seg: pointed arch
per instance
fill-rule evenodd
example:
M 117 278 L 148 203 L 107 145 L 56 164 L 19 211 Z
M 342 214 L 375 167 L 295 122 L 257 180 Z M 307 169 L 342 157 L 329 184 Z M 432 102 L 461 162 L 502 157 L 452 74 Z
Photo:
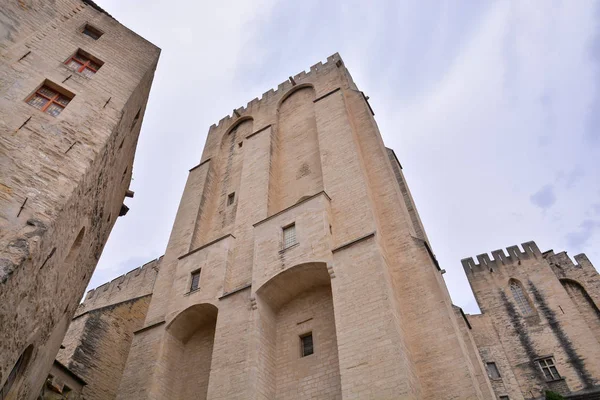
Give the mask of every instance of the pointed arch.
M 600 309 L 581 283 L 572 279 L 562 278 L 560 281 L 563 287 L 575 305 L 585 321 L 600 342 Z
M 203 303 L 191 306 L 180 313 L 166 326 L 167 333 L 163 356 L 163 362 L 166 367 L 162 372 L 166 375 L 159 378 L 165 382 L 165 391 L 174 399 L 206 399 L 209 382 L 218 309 L 213 304 Z
M 20 355 L 9 373 L 5 381 L 0 389 L 0 399 L 16 399 L 15 396 L 30 360 L 33 352 L 33 345 L 29 345 Z
M 256 299 L 259 316 L 260 347 L 259 362 L 265 366 L 260 372 L 262 382 L 275 382 L 264 388 L 266 397 L 278 400 L 305 398 L 311 397 L 310 387 L 302 384 L 309 381 L 323 388 L 322 398 L 341 399 L 341 383 L 331 281 L 326 262 L 314 262 L 297 265 L 278 274 L 262 285 L 256 292 Z
M 533 305 L 522 284 L 519 280 L 512 278 L 509 281 L 509 288 L 511 292 L 513 299 L 517 305 L 520 311 L 523 316 L 530 316 L 534 314 L 534 309 Z

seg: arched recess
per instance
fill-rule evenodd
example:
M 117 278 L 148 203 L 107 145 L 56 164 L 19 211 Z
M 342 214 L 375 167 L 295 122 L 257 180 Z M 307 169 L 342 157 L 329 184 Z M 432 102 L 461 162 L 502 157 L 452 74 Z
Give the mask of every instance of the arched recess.
M 13 366 L 7 377 L 4 381 L 0 390 L 0 399 L 5 400 L 16 400 L 20 385 L 23 380 L 24 373 L 27 368 L 33 352 L 33 345 L 29 345 L 20 355 Z
M 241 118 L 226 131 L 222 138 L 217 156 L 212 159 L 210 175 L 207 184 L 210 190 L 204 192 L 209 194 L 208 199 L 203 197 L 196 223 L 191 248 L 196 248 L 231 231 L 231 228 L 235 222 L 243 164 L 243 147 L 238 145 L 253 131 L 253 119 L 248 116 Z
M 276 132 L 273 138 L 273 148 L 270 176 L 268 213 L 272 215 L 296 203 L 304 196 L 309 196 L 323 190 L 323 181 L 314 102 L 315 96 L 315 89 L 309 85 L 303 85 L 293 89 L 284 96 L 278 108 Z
M 325 263 L 316 262 L 298 265 L 282 272 L 261 286 L 256 293 L 260 328 L 259 379 L 265 384 L 265 397 L 273 399 L 305 399 L 315 395 L 314 389 L 319 387 L 318 398 L 341 399 L 341 388 L 337 342 L 330 277 Z M 308 336 L 312 347 L 312 354 L 303 354 Z
M 166 367 L 163 371 L 167 376 L 161 378 L 167 383 L 166 393 L 168 393 L 167 398 L 175 400 L 198 399 L 206 399 L 209 381 L 215 330 L 218 311 L 214 305 L 208 304 L 196 304 L 181 312 L 166 328 L 165 346 L 163 350 L 163 357 Z
M 513 300 L 516 304 L 519 311 L 522 315 L 526 317 L 530 316 L 535 315 L 535 310 L 532 302 L 524 288 L 521 282 L 517 279 L 511 278 L 509 281 L 509 287 Z
M 577 281 L 570 279 L 560 279 L 561 283 L 571 299 L 575 304 L 580 313 L 598 340 L 600 341 L 600 310 L 594 301 L 589 295 L 583 286 Z

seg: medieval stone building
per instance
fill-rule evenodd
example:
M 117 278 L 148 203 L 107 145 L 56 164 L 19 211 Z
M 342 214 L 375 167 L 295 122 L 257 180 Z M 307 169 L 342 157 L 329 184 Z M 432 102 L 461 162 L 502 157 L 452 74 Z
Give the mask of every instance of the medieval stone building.
M 128 209 L 122 205 L 130 183 L 135 150 L 148 96 L 160 50 L 120 24 L 92 2 L 79 0 L 26 0 L 22 1 L 3 1 L 0 7 L 0 305 L 0 399 L 35 399 L 38 395 L 116 219 Z
M 77 306 L 117 216 L 124 213 L 134 153 L 159 50 L 115 21 L 90 0 L 32 1 L 10 3 L 0 11 L 0 168 L 0 304 L 10 306 L 0 308 L 0 399 L 170 399 L 538 399 L 547 389 L 578 399 L 597 399 L 600 374 L 600 279 L 585 255 L 576 256 L 577 265 L 564 253 L 541 252 L 533 242 L 478 257 L 479 264 L 467 258 L 462 263 L 483 314 L 466 315 L 452 303 L 395 153 L 384 146 L 366 96 L 358 89 L 338 54 L 297 75 L 210 127 L 201 162 L 190 171 L 165 255 L 88 293 L 82 304 Z
M 495 397 L 471 336 L 463 331 L 464 319 L 457 318 L 438 265 L 432 253 L 395 153 L 385 147 L 366 98 L 354 83 L 341 58 L 337 54 L 286 81 L 210 128 L 200 164 L 191 169 L 165 254 L 162 260 L 144 326 L 136 331 L 117 394 L 117 399 L 395 399 L 400 398 L 445 399 L 490 399 Z
M 522 244 L 523 252 L 516 246 L 507 248 L 508 255 L 502 250 L 492 251 L 492 258 L 487 254 L 478 255 L 478 265 L 471 258 L 462 260 L 465 272 L 473 290 L 482 314 L 468 316 L 472 334 L 488 373 L 494 390 L 500 399 L 518 400 L 539 398 L 542 393 L 548 390 L 565 395 L 576 392 L 569 399 L 600 399 L 600 309 L 600 276 L 584 254 L 575 256 L 576 264 L 563 252 L 555 255 L 552 250 L 542 253 L 533 241 Z

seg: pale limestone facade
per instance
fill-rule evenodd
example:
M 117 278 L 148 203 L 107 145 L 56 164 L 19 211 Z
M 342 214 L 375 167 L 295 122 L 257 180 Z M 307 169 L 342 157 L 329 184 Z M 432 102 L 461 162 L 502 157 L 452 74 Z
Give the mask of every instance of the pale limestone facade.
M 383 143 L 366 97 L 359 91 L 338 54 L 298 74 L 211 127 L 199 166 L 191 169 L 155 286 L 144 327 L 136 332 L 118 392 L 117 399 L 442 399 L 494 399 L 494 394 L 465 323 L 452 304 L 395 155 Z M 311 333 L 315 353 L 302 357 L 302 338 Z M 293 225 L 296 237 L 284 248 L 283 231 Z M 198 289 L 192 288 L 196 272 L 200 273 Z
M 465 272 L 473 290 L 482 314 L 467 316 L 480 356 L 485 364 L 494 363 L 500 375 L 491 378 L 492 387 L 498 396 L 507 396 L 512 400 L 534 399 L 541 398 L 547 389 L 577 399 L 600 399 L 600 286 L 600 276 L 587 257 L 582 254 L 575 256 L 576 264 L 563 252 L 555 254 L 552 250 L 542 253 L 534 242 L 522 243 L 523 251 L 516 246 L 492 252 L 492 258 L 487 254 L 478 255 L 478 264 L 471 258 L 462 260 Z M 560 376 L 550 380 L 543 372 L 539 361 L 551 358 Z
M 0 305 L 0 388 L 7 399 L 35 399 L 39 394 L 111 230 L 122 209 L 123 201 L 129 186 L 135 149 L 159 53 L 159 49 L 120 24 L 89 0 L 25 0 L 1 2 L 0 10 Z M 45 85 L 71 100 L 61 113 L 52 115 L 27 103 Z M 95 74 L 66 65 L 80 50 L 102 64 Z M 84 32 L 87 23 L 100 37 L 93 38 Z

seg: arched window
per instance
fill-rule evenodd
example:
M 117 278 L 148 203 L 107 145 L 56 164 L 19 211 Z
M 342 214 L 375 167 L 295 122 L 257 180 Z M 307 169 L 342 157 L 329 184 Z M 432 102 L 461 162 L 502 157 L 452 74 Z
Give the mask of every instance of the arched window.
M 30 345 L 20 356 L 13 367 L 9 374 L 7 379 L 3 386 L 0 390 L 0 400 L 7 399 L 13 387 L 21 377 L 26 368 L 33 349 L 34 348 Z
M 510 289 L 513 297 L 519 308 L 523 316 L 528 316 L 533 314 L 533 310 L 526 294 L 523 289 L 522 285 L 517 280 L 511 280 L 509 284 Z

